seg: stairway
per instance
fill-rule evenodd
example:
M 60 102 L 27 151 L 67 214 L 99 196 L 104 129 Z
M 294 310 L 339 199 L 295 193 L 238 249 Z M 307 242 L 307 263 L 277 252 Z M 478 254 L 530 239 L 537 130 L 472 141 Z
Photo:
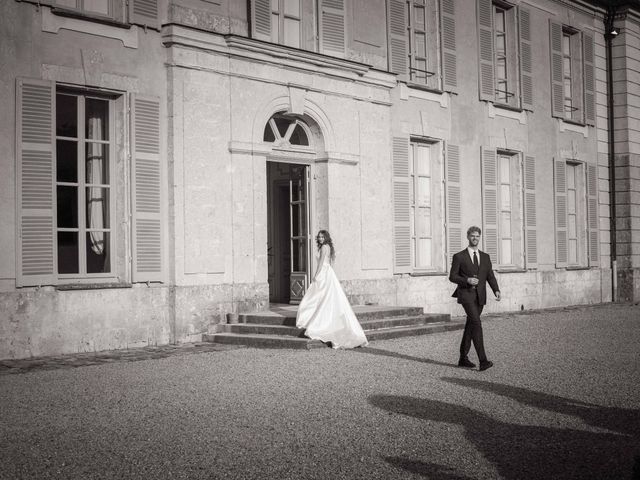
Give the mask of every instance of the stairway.
M 297 307 L 288 305 L 271 305 L 268 311 L 240 314 L 238 323 L 215 325 L 215 332 L 203 334 L 203 341 L 228 344 L 236 344 L 259 348 L 289 348 L 308 349 L 327 346 L 324 343 L 304 337 L 302 330 L 295 327 Z M 460 329 L 464 328 L 464 324 L 459 321 L 452 321 L 449 314 L 425 314 L 420 307 L 399 307 L 355 306 L 353 309 L 370 342 L 378 340 L 427 334 Z

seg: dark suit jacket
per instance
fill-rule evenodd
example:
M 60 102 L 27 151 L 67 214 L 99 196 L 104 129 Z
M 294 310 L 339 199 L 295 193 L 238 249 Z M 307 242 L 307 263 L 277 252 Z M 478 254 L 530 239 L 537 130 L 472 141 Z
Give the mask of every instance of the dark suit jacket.
M 493 292 L 499 291 L 499 287 L 493 272 L 489 254 L 479 251 L 479 268 L 477 269 L 473 263 L 466 248 L 463 251 L 456 253 L 453 257 L 449 278 L 450 281 L 458 285 L 452 296 L 457 298 L 458 304 L 471 303 L 475 301 L 477 295 L 478 302 L 481 306 L 486 304 L 486 283 L 488 282 Z M 468 277 L 472 277 L 476 274 L 479 282 L 475 288 L 466 282 Z

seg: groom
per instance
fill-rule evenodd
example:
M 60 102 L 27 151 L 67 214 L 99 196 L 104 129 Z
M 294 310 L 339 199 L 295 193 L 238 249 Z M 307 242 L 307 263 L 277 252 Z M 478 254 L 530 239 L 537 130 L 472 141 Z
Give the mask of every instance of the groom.
M 457 298 L 457 302 L 462 305 L 467 316 L 464 332 L 460 348 L 460 357 L 458 367 L 474 368 L 475 364 L 468 359 L 468 355 L 472 341 L 479 360 L 479 370 L 482 371 L 492 367 L 493 363 L 488 360 L 484 348 L 482 328 L 480 316 L 486 302 L 486 286 L 487 280 L 498 302 L 501 300 L 501 294 L 492 267 L 490 256 L 478 249 L 482 229 L 476 226 L 472 226 L 467 230 L 468 247 L 464 250 L 455 254 L 453 258 L 449 278 L 451 282 L 456 283 L 457 287 L 452 296 Z

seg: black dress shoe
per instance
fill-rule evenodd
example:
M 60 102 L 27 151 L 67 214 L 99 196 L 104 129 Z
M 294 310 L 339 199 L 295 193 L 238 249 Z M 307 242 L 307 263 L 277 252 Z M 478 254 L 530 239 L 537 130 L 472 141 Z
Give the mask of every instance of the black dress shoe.
M 488 361 L 480 362 L 479 369 L 479 371 L 483 371 L 488 369 L 492 367 L 494 365 L 493 362 L 486 360 Z
M 459 367 L 468 368 L 474 368 L 476 365 L 472 362 L 465 358 L 459 360 L 458 365 Z

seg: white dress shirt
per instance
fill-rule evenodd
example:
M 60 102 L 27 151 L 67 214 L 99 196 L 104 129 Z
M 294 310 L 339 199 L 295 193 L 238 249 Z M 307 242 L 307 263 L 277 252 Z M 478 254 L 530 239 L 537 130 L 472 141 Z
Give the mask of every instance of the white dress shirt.
M 477 249 L 475 250 L 470 247 L 468 247 L 467 250 L 469 254 L 472 264 L 473 262 L 473 256 L 474 250 L 477 254 L 477 257 L 478 265 L 480 265 L 480 257 L 479 253 L 480 253 L 479 249 Z

